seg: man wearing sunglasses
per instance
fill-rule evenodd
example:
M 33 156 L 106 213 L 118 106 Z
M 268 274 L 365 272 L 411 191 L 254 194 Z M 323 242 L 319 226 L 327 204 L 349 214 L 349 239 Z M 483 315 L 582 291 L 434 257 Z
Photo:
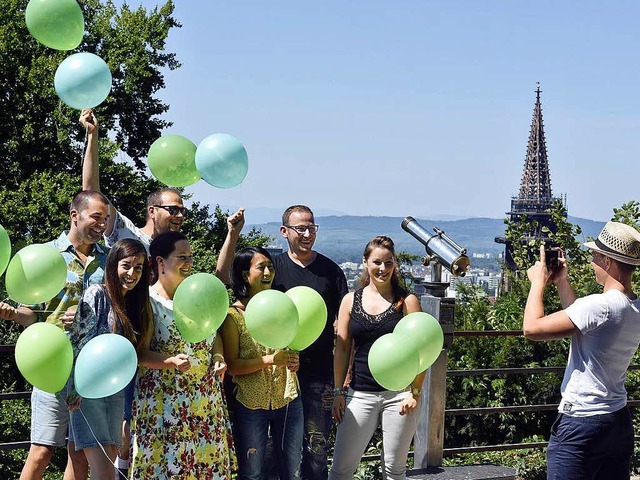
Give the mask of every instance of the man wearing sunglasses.
M 174 188 L 166 187 L 153 192 L 148 196 L 146 204 L 146 222 L 144 226 L 138 227 L 110 203 L 110 214 L 104 235 L 106 244 L 111 247 L 119 240 L 126 238 L 134 238 L 139 240 L 148 248 L 153 238 L 162 233 L 170 231 L 180 231 L 188 213 L 184 205 L 180 191 Z M 80 122 L 87 130 L 91 130 L 93 134 L 89 136 L 89 141 L 84 160 L 82 176 L 83 190 L 91 190 L 100 192 L 99 171 L 98 136 L 98 122 L 91 110 L 84 110 L 81 115 Z M 216 275 L 227 285 L 230 280 L 230 270 L 233 259 L 235 247 L 244 223 L 244 209 L 241 208 L 227 219 L 228 232 L 218 257 Z
M 304 429 L 302 475 L 303 480 L 326 480 L 328 476 L 327 467 L 327 447 L 332 426 L 331 410 L 333 399 L 333 367 L 334 325 L 342 298 L 348 291 L 346 277 L 338 265 L 327 257 L 313 249 L 319 227 L 315 223 L 313 213 L 309 207 L 302 205 L 295 205 L 286 209 L 283 215 L 280 230 L 283 237 L 287 239 L 288 250 L 274 258 L 275 279 L 272 288 L 282 291 L 298 286 L 309 286 L 322 295 L 327 307 L 327 321 L 321 336 L 311 345 L 299 353 L 300 367 L 297 373 L 300 385 L 304 416 Z

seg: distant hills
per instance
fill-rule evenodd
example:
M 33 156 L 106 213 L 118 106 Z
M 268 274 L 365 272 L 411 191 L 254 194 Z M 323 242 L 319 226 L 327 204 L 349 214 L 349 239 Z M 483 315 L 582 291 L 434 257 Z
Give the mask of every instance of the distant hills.
M 320 226 L 315 248 L 338 263 L 361 260 L 363 248 L 370 239 L 377 235 L 388 235 L 394 240 L 397 250 L 419 255 L 423 255 L 425 251 L 423 245 L 402 229 L 401 224 L 404 217 L 389 217 L 334 215 L 316 216 L 316 221 Z M 494 242 L 494 238 L 504 235 L 504 219 L 482 218 L 470 218 L 455 220 L 438 220 L 414 217 L 427 231 L 432 232 L 433 226 L 437 226 L 462 247 L 467 247 L 469 258 L 475 253 L 489 253 L 494 258 L 504 251 L 504 246 Z M 569 222 L 580 225 L 583 231 L 583 238 L 578 239 L 585 242 L 587 237 L 596 237 L 604 225 L 604 222 L 569 216 Z M 260 229 L 264 233 L 275 239 L 274 244 L 286 247 L 286 242 L 279 233 L 280 221 L 249 225 Z M 474 262 L 481 264 L 487 262 Z

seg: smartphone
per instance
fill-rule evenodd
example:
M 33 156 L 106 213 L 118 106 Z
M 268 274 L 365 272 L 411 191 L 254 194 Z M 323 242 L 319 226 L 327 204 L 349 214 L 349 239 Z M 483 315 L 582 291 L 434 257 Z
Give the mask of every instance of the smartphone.
M 559 261 L 559 251 L 556 249 L 545 249 L 546 267 L 550 269 L 555 269 L 560 266 Z

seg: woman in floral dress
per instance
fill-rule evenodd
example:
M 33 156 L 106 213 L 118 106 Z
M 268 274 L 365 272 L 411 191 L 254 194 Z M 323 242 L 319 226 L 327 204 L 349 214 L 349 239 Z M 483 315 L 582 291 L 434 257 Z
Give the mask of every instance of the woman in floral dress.
M 131 479 L 231 480 L 231 473 L 235 468 L 235 459 L 227 410 L 222 395 L 222 386 L 219 376 L 226 370 L 220 337 L 216 335 L 195 344 L 188 343 L 180 336 L 173 319 L 173 296 L 178 285 L 191 273 L 192 259 L 189 243 L 182 233 L 168 232 L 155 237 L 150 247 L 152 266 L 155 282 L 149 289 L 155 322 L 150 349 L 139 354 L 140 369 L 134 398 L 132 430 L 133 456 Z

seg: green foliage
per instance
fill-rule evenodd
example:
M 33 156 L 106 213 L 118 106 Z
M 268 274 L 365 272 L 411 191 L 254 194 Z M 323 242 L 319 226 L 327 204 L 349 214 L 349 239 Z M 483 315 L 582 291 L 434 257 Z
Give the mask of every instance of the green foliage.
M 633 226 L 635 228 L 640 231 L 640 203 L 634 200 L 628 202 L 624 204 L 619 208 L 613 208 L 614 215 L 612 216 L 611 220 Z
M 194 202 L 189 210 L 189 215 L 184 224 L 183 231 L 190 240 L 194 262 L 194 271 L 214 273 L 218 255 L 228 231 L 227 220 L 230 212 L 223 212 L 217 205 L 212 215 L 207 205 L 202 205 L 198 202 Z M 253 227 L 248 233 L 241 235 L 238 241 L 237 250 L 249 246 L 264 246 L 269 244 L 272 239 L 268 236 L 263 234 Z
M 77 173 L 79 167 L 71 159 L 81 159 L 83 131 L 70 128 L 76 121 L 77 112 L 59 102 L 53 86 L 53 78 L 58 65 L 69 53 L 51 50 L 38 43 L 28 32 L 24 20 L 24 9 L 27 2 L 23 0 L 2 0 L 0 12 L 0 86 L 4 93 L 0 98 L 0 164 L 8 184 L 16 184 L 38 171 L 47 171 Z M 170 0 L 164 5 L 148 11 L 141 6 L 134 10 L 125 5 L 119 12 L 110 0 L 105 5 L 96 0 L 85 0 L 81 5 L 84 11 L 86 35 L 78 50 L 97 54 L 106 61 L 112 71 L 113 83 L 109 99 L 96 110 L 104 129 L 109 131 L 120 149 L 132 158 L 139 172 L 145 167 L 139 158 L 145 156 L 149 146 L 170 123 L 158 117 L 169 109 L 155 95 L 164 85 L 163 69 L 176 69 L 179 65 L 174 54 L 163 50 L 170 29 L 180 26 L 172 16 L 174 5 Z
M 517 375 L 513 374 L 470 376 L 447 376 L 447 408 L 470 408 L 555 403 L 559 400 L 559 383 L 561 376 L 552 373 L 541 375 Z M 448 354 L 448 369 L 455 370 L 533 367 L 562 365 L 566 358 L 566 342 L 541 343 L 528 341 L 521 336 L 502 337 L 456 337 Z M 485 415 L 451 416 L 446 418 L 445 434 L 445 447 L 523 442 L 524 438 L 540 433 L 548 426 L 549 413 L 502 413 Z M 524 300 L 517 291 L 504 294 L 491 305 L 479 287 L 466 285 L 460 288 L 456 307 L 455 330 L 521 330 Z
M 396 252 L 396 257 L 399 267 L 399 273 L 402 286 L 408 290 L 413 291 L 416 279 L 412 276 L 409 267 L 413 265 L 416 261 L 420 260 L 420 256 L 403 251 Z
M 487 452 L 457 455 L 453 457 L 446 458 L 443 463 L 447 466 L 489 464 L 496 464 L 508 467 L 515 468 L 519 479 L 526 480 L 546 480 L 546 458 L 544 449 L 540 448 L 525 449 L 499 452 Z M 534 436 L 526 439 L 526 442 L 539 442 L 546 441 L 546 438 L 539 436 Z

